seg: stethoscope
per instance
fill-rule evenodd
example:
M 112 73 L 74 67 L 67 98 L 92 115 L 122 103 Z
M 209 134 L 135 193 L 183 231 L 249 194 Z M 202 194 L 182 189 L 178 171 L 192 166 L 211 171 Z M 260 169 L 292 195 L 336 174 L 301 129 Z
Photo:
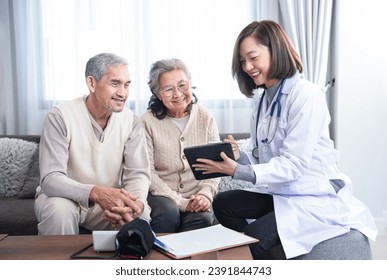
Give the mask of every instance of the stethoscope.
M 274 138 L 274 136 L 276 133 L 278 128 L 278 124 L 281 113 L 281 105 L 280 101 L 283 94 L 283 92 L 282 92 L 285 82 L 286 79 L 284 79 L 281 84 L 277 97 L 275 101 L 272 105 L 270 111 L 270 118 L 267 131 L 267 136 L 266 138 L 261 140 L 262 143 L 266 144 L 270 144 Z M 269 140 L 271 124 L 274 113 L 276 106 L 277 108 L 277 112 L 276 116 L 277 120 L 274 133 L 273 133 L 271 138 Z M 261 112 L 262 104 L 266 90 L 262 95 L 259 103 L 256 122 L 256 128 L 257 132 L 256 135 L 258 133 L 258 127 L 259 117 Z M 256 136 L 255 139 L 256 143 L 255 147 L 252 151 L 252 155 L 257 159 L 259 158 L 258 144 L 257 135 Z

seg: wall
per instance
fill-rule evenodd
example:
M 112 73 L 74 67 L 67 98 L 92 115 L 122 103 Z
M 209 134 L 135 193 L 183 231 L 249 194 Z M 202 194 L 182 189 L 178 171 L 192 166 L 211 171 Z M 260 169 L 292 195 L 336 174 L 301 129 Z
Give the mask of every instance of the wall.
M 387 158 L 387 121 L 387 39 L 387 18 L 385 14 L 387 4 L 383 1 L 373 0 L 362 1 L 358 0 L 337 0 L 336 5 L 336 31 L 335 36 L 333 76 L 336 77 L 336 83 L 332 90 L 332 113 L 334 121 L 333 125 L 336 145 L 341 154 L 339 165 L 340 170 L 348 175 L 354 181 L 354 194 L 369 207 L 374 217 L 379 230 L 379 234 L 385 234 L 387 226 L 387 168 L 385 162 Z

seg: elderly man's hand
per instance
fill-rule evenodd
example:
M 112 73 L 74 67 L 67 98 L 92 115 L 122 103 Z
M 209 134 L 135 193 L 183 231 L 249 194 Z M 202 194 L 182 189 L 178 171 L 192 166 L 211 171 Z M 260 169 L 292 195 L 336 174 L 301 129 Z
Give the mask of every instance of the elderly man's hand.
M 143 202 L 137 201 L 136 202 L 141 209 L 142 209 L 141 213 L 134 212 L 128 207 L 113 207 L 112 211 L 106 210 L 104 211 L 104 215 L 105 219 L 109 220 L 114 228 L 119 228 L 125 224 L 129 223 L 130 222 L 136 218 L 140 216 L 144 208 Z
M 133 220 L 135 218 L 141 215 L 144 209 L 144 204 L 136 199 L 138 198 L 122 189 L 99 186 L 94 186 L 90 194 L 90 200 L 98 204 L 104 210 L 104 214 L 105 218 L 111 222 L 113 226 L 118 227 Z

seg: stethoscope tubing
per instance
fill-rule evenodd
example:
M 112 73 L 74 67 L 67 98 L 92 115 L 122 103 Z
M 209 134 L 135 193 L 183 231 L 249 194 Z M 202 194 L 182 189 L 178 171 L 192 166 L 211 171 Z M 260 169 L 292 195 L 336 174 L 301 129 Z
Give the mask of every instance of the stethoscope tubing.
M 286 79 L 285 77 L 281 83 L 281 84 L 276 100 L 272 105 L 270 111 L 270 115 L 269 130 L 271 125 L 271 120 L 274 114 L 274 111 L 277 105 L 277 112 L 276 116 L 277 118 L 277 122 L 276 131 L 277 129 L 278 123 L 278 119 L 280 118 L 282 106 L 281 105 L 281 98 L 283 94 L 283 89 Z M 258 133 L 258 129 L 259 117 L 261 112 L 263 99 L 266 92 L 264 92 L 261 97 L 258 108 L 256 123 L 256 135 L 255 139 L 256 145 L 254 149 L 257 149 L 259 144 L 258 143 L 257 135 Z M 263 140 L 262 139 L 262 143 L 269 143 L 273 140 L 268 141 L 268 138 L 267 138 Z M 272 140 L 275 137 L 273 136 Z M 268 131 L 268 135 L 269 133 L 270 131 Z M 269 135 L 266 136 L 269 137 Z

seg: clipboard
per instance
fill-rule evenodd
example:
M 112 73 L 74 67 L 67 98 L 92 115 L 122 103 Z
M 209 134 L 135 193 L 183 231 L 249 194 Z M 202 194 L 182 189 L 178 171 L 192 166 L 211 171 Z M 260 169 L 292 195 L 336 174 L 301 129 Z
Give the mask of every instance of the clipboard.
M 180 259 L 202 254 L 221 250 L 240 246 L 258 242 L 258 239 L 248 236 L 243 233 L 235 231 L 218 224 L 216 225 L 200 229 L 170 234 L 157 237 L 154 244 L 154 248 L 174 259 Z
M 196 163 L 197 163 L 196 158 L 203 158 L 210 159 L 216 161 L 220 161 L 224 160 L 220 156 L 220 154 L 223 150 L 229 158 L 234 159 L 234 155 L 233 153 L 231 144 L 227 142 L 217 142 L 215 143 L 211 143 L 203 145 L 188 147 L 184 149 L 184 153 L 187 159 L 196 180 L 200 180 L 213 178 L 225 176 L 229 176 L 229 175 L 222 173 L 203 174 L 201 171 L 197 171 L 191 166 Z

